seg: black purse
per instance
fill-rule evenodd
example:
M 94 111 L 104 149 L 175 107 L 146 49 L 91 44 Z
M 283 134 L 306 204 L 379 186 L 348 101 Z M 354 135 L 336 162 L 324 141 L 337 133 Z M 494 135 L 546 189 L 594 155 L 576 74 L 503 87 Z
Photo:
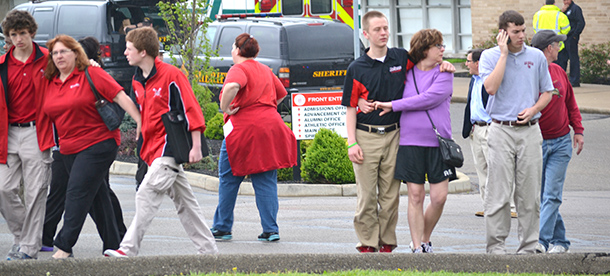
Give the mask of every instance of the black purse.
M 100 96 L 92 80 L 88 71 L 88 67 L 85 68 L 85 74 L 89 83 L 90 87 L 94 94 L 96 99 L 95 106 L 102 119 L 110 131 L 117 129 L 121 124 L 125 114 L 125 111 L 121 108 L 119 104 L 115 103 L 116 102 L 111 103 L 104 98 Z
M 459 168 L 463 166 L 464 158 L 461 148 L 453 139 L 447 138 L 442 137 L 435 126 L 427 110 L 426 109 L 426 113 L 432 125 L 434 131 L 437 137 L 439 143 L 439 147 L 442 157 L 444 163 L 450 166 Z M 414 84 L 417 92 L 419 95 L 419 91 L 416 83 L 414 71 L 415 70 L 411 69 L 413 77 Z
M 177 164 L 188 163 L 189 161 L 189 154 L 192 147 L 192 136 L 190 132 L 187 128 L 187 123 L 181 100 L 177 92 L 170 89 L 170 111 L 161 115 L 161 118 L 165 128 L 167 136 L 167 140 L 174 158 Z M 209 155 L 209 150 L 206 139 L 203 132 L 201 134 L 201 146 L 202 156 L 205 157 Z

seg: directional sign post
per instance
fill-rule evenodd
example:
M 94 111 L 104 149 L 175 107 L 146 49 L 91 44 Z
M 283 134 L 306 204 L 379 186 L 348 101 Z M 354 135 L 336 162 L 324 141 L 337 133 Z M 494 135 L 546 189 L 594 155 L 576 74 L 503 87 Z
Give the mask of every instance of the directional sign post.
M 312 140 L 320 128 L 324 128 L 336 131 L 342 137 L 347 138 L 346 117 L 346 107 L 340 105 L 343 92 L 332 92 L 298 93 L 292 94 L 292 128 L 297 140 Z

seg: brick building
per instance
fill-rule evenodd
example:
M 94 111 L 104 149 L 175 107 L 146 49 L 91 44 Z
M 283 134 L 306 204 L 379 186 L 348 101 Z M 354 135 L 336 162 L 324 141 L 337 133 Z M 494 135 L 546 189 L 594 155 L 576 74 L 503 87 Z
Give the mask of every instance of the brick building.
M 497 21 L 500 14 L 504 11 L 510 9 L 518 11 L 525 17 L 527 30 L 526 28 L 528 40 L 531 40 L 534 34 L 533 27 L 533 16 L 544 4 L 544 0 L 524 0 L 502 1 L 476 0 L 472 0 L 471 6 L 472 14 L 472 35 L 474 44 L 478 44 L 490 37 L 492 29 L 497 29 Z M 580 38 L 580 43 L 589 44 L 593 43 L 597 44 L 610 41 L 608 34 L 610 31 L 610 0 L 576 0 L 573 2 L 581 7 L 586 22 L 586 26 Z M 563 4 L 562 0 L 556 0 L 556 5 L 561 8 Z
M 388 16 L 392 33 L 390 40 L 390 45 L 408 48 L 411 36 L 421 28 L 437 28 L 444 34 L 444 43 L 447 44 L 446 56 L 461 56 L 475 44 L 479 44 L 492 36 L 492 29 L 497 29 L 497 21 L 499 16 L 503 11 L 511 9 L 518 11 L 525 17 L 528 41 L 533 35 L 533 16 L 544 4 L 545 0 L 514 0 L 510 1 L 492 0 L 361 0 L 362 14 L 369 10 L 379 10 Z M 607 34 L 610 30 L 610 0 L 576 0 L 575 2 L 581 7 L 587 24 L 580 40 L 581 43 L 601 43 L 610 41 Z M 564 5 L 562 0 L 556 0 L 556 5 L 560 7 Z

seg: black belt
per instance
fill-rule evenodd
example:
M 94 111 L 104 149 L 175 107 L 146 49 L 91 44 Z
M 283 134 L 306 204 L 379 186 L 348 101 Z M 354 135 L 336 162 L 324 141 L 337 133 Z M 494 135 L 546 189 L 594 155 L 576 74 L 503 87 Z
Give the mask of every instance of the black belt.
M 30 122 L 22 123 L 11 123 L 10 126 L 21 127 L 32 127 L 36 125 L 34 120 Z
M 483 121 L 477 121 L 479 122 L 474 122 L 474 125 L 481 126 L 488 126 L 491 124 Z
M 491 120 L 495 123 L 497 123 L 503 125 L 514 126 L 518 126 L 516 127 L 523 126 L 530 126 L 534 125 L 538 123 L 538 119 L 531 120 L 526 123 L 519 123 L 516 121 L 501 121 L 494 119 Z
M 361 130 L 370 132 L 371 133 L 383 134 L 388 133 L 397 129 L 398 128 L 398 124 L 394 124 L 388 127 L 373 127 L 369 125 L 359 124 L 356 125 L 356 128 Z

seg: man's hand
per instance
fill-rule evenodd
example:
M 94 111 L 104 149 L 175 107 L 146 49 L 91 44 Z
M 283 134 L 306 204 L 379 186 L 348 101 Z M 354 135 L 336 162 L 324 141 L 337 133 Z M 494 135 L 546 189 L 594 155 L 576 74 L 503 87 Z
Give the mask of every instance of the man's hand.
M 534 107 L 529 107 L 531 108 L 527 108 L 520 112 L 517 117 L 517 124 L 525 124 L 529 122 L 537 112 Z
M 502 54 L 508 54 L 508 44 L 509 36 L 506 30 L 500 29 L 498 34 L 496 38 L 497 39 L 497 43 L 500 49 Z
M 581 152 L 583 148 L 584 144 L 584 136 L 581 134 L 574 134 L 573 144 L 573 148 L 577 148 L 577 154 L 578 156 Z
M 189 163 L 194 163 L 198 162 L 203 158 L 201 150 L 201 145 L 200 145 L 197 147 L 196 148 L 194 144 L 189 153 Z
M 365 114 L 372 112 L 374 109 L 375 111 L 374 103 L 372 102 L 370 102 L 363 98 L 359 98 L 358 101 L 358 106 L 359 110 Z
M 95 67 L 101 67 L 99 63 L 98 63 L 94 60 L 93 59 L 89 59 L 90 66 Z
M 382 109 L 382 112 L 380 112 L 379 116 L 381 116 L 393 111 L 391 102 L 376 102 L 378 101 L 374 102 L 375 109 Z
M 348 149 L 348 154 L 350 161 L 351 161 L 358 164 L 362 164 L 363 162 L 363 153 L 360 147 L 357 144 Z

